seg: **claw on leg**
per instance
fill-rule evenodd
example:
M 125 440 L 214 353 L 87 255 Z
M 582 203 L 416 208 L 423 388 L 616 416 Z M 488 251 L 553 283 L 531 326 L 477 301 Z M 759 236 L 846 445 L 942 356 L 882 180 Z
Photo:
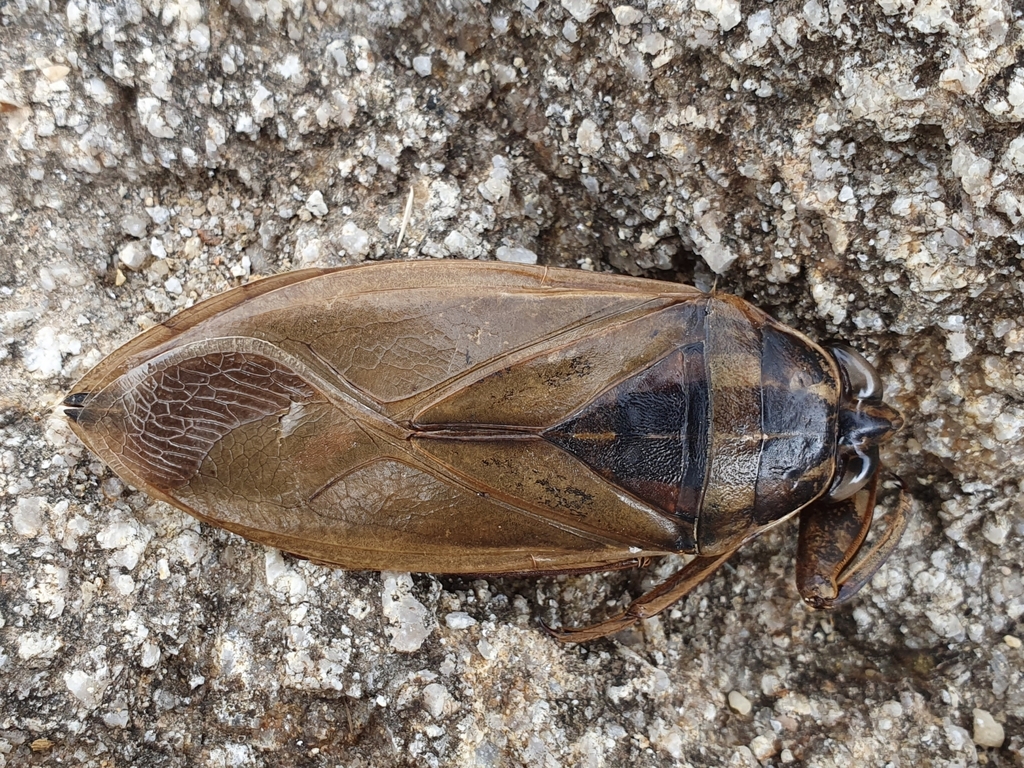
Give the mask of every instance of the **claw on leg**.
M 629 627 L 638 621 L 653 617 L 677 602 L 713 574 L 736 550 L 732 550 L 721 555 L 709 557 L 698 556 L 653 589 L 634 601 L 622 612 L 599 623 L 579 628 L 557 629 L 544 625 L 544 629 L 560 643 L 582 642 L 608 636 Z
M 819 501 L 806 508 L 801 514 L 796 569 L 797 585 L 803 599 L 815 608 L 829 608 L 846 602 L 868 581 L 896 548 L 909 522 L 910 501 L 901 485 L 897 507 L 890 514 L 878 539 L 862 553 L 863 543 L 871 526 L 877 493 L 878 479 L 877 474 L 868 486 L 849 499 L 839 502 Z

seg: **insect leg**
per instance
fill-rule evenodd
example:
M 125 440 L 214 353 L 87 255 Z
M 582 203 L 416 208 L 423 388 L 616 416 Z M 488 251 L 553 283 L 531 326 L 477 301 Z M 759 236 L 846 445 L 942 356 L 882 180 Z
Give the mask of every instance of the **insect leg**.
M 796 569 L 797 586 L 803 599 L 815 608 L 829 608 L 847 601 L 867 582 L 896 548 L 909 522 L 910 501 L 903 489 L 902 480 L 898 503 L 877 540 L 864 551 L 860 551 L 873 519 L 878 481 L 877 474 L 870 485 L 849 499 L 839 502 L 818 502 L 807 507 L 801 514 Z
M 625 629 L 638 621 L 655 616 L 678 601 L 712 575 L 736 550 L 732 550 L 721 555 L 710 557 L 697 557 L 653 589 L 631 603 L 623 612 L 604 621 L 584 627 L 567 629 L 555 629 L 545 626 L 545 630 L 559 642 L 582 642 L 603 637 Z

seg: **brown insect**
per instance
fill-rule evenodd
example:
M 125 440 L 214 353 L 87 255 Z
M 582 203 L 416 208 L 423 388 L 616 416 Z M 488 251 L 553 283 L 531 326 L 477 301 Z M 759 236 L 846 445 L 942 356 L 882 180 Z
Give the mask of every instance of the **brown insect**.
M 907 522 L 909 505 L 904 496 L 873 545 L 861 547 L 872 521 L 878 477 L 878 446 L 901 427 L 901 416 L 881 400 L 881 384 L 872 366 L 846 346 L 826 350 L 740 299 L 674 284 L 576 271 L 489 263 L 430 261 L 290 272 L 242 286 L 197 305 L 129 342 L 89 373 L 63 403 L 77 435 L 124 480 L 210 524 L 317 562 L 344 568 L 466 574 L 583 572 L 631 567 L 668 553 L 693 553 L 696 558 L 616 617 L 586 628 L 552 631 L 563 642 L 598 638 L 662 611 L 703 581 L 745 542 L 800 511 L 797 581 L 803 598 L 817 608 L 840 604 L 860 588 L 895 548 Z

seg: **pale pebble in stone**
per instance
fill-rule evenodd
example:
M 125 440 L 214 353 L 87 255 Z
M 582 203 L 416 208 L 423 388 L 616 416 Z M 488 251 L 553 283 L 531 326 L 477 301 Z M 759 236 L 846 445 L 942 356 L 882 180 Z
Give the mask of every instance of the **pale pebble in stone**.
M 469 239 L 461 232 L 457 230 L 452 230 L 445 238 L 443 243 L 450 253 L 460 255 L 464 254 L 469 245 Z
M 415 72 L 422 77 L 429 77 L 432 73 L 432 61 L 430 55 L 421 55 L 413 58 L 412 65 Z
M 748 715 L 752 708 L 751 703 L 748 698 L 738 691 L 733 690 L 728 695 L 728 702 L 730 707 L 736 712 L 741 715 Z
M 769 41 L 773 33 L 772 17 L 770 9 L 763 9 L 752 14 L 747 20 L 747 27 L 750 33 L 751 44 L 756 48 L 760 48 Z
M 121 229 L 124 233 L 137 238 L 141 238 L 145 236 L 149 220 L 138 215 L 129 215 L 122 218 L 121 223 Z
M 1001 747 L 1005 739 L 1005 731 L 1003 726 L 993 718 L 989 712 L 976 707 L 973 711 L 973 741 L 980 746 L 995 748 Z
M 974 153 L 971 148 L 962 143 L 954 149 L 952 157 L 952 170 L 960 179 L 965 192 L 971 195 L 978 195 L 990 188 L 989 176 L 992 168 L 992 163 L 988 159 Z
M 437 683 L 431 683 L 424 687 L 422 695 L 425 709 L 435 719 L 439 718 L 444 714 L 445 708 L 450 699 L 450 695 L 444 685 Z
M 620 5 L 612 8 L 613 16 L 618 24 L 624 26 L 628 26 L 636 23 L 642 20 L 643 16 L 643 12 L 639 9 L 629 5 Z
M 492 167 L 488 178 L 478 186 L 478 190 L 483 198 L 489 202 L 496 203 L 508 197 L 511 189 L 510 179 L 511 175 L 506 159 L 501 156 L 493 156 L 492 161 Z
M 163 206 L 151 206 L 145 208 L 146 212 L 155 224 L 160 225 L 166 224 L 170 219 L 172 213 L 171 210 Z
M 969 356 L 973 350 L 973 346 L 968 342 L 966 333 L 962 332 L 952 332 L 947 335 L 946 345 L 953 362 L 960 362 Z
M 59 637 L 44 635 L 38 632 L 26 632 L 18 637 L 18 655 L 22 660 L 39 659 L 49 659 L 54 657 L 59 649 L 64 645 Z
M 49 326 L 43 326 L 34 334 L 33 345 L 26 348 L 23 357 L 25 368 L 39 378 L 47 378 L 57 375 L 62 369 L 63 364 L 62 359 L 62 354 L 79 354 L 81 350 L 81 342 L 66 334 L 58 334 L 56 330 Z
M 110 681 L 109 672 L 106 667 L 101 667 L 96 673 L 91 675 L 82 670 L 74 670 L 64 675 L 65 685 L 72 694 L 84 706 L 91 708 L 95 707 L 102 701 L 103 695 Z
M 44 522 L 44 511 L 47 507 L 45 498 L 32 496 L 19 498 L 12 519 L 13 527 L 18 534 L 26 538 L 34 538 L 41 532 Z
M 582 155 L 595 155 L 603 148 L 603 136 L 601 131 L 595 122 L 589 118 L 585 118 L 581 123 L 577 131 L 576 142 L 578 148 Z
M 582 23 L 587 21 L 598 12 L 598 4 L 592 0 L 561 0 L 562 7 L 578 22 Z
M 714 17 L 723 31 L 727 31 L 738 25 L 742 18 L 740 3 L 736 0 L 696 0 L 695 9 L 708 13 Z
M 459 630 L 469 628 L 478 622 L 466 612 L 457 611 L 446 614 L 445 619 L 446 625 L 451 629 Z
M 419 649 L 431 633 L 431 629 L 427 626 L 428 612 L 425 606 L 410 594 L 413 583 L 410 574 L 385 572 L 383 576 L 383 585 L 381 595 L 383 614 L 390 624 L 386 629 L 391 636 L 391 647 L 400 652 L 410 653 Z
M 317 217 L 324 217 L 328 212 L 328 207 L 324 200 L 322 192 L 315 190 L 308 197 L 305 203 L 305 208 Z
M 526 248 L 518 246 L 499 246 L 495 252 L 495 258 L 500 261 L 506 262 L 526 264 L 535 264 L 539 261 L 536 253 Z
M 151 669 L 157 666 L 161 657 L 161 653 L 159 648 L 154 642 L 145 642 L 142 647 L 142 654 L 140 660 L 140 666 L 146 669 Z
M 777 753 L 777 741 L 775 737 L 767 734 L 760 734 L 750 742 L 749 748 L 754 757 L 762 764 L 766 763 L 769 759 Z
M 349 256 L 361 257 L 366 255 L 370 249 L 370 235 L 353 222 L 349 221 L 342 226 L 340 235 L 338 239 L 338 244 Z
M 493 660 L 496 656 L 496 652 L 493 646 L 486 638 L 482 638 L 477 644 L 477 650 L 484 659 L 489 660 Z

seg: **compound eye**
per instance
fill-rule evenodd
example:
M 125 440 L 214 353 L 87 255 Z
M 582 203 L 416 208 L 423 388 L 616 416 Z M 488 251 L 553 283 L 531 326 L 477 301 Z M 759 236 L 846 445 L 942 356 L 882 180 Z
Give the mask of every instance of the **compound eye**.
M 859 353 L 853 349 L 844 345 L 837 345 L 830 348 L 843 374 L 846 396 L 854 400 L 881 403 L 883 386 L 881 380 L 874 367 Z
M 872 447 L 866 454 L 856 449 L 850 452 L 843 452 L 840 456 L 840 470 L 829 494 L 830 499 L 834 501 L 841 501 L 851 497 L 864 488 L 877 470 L 879 461 L 877 447 Z

